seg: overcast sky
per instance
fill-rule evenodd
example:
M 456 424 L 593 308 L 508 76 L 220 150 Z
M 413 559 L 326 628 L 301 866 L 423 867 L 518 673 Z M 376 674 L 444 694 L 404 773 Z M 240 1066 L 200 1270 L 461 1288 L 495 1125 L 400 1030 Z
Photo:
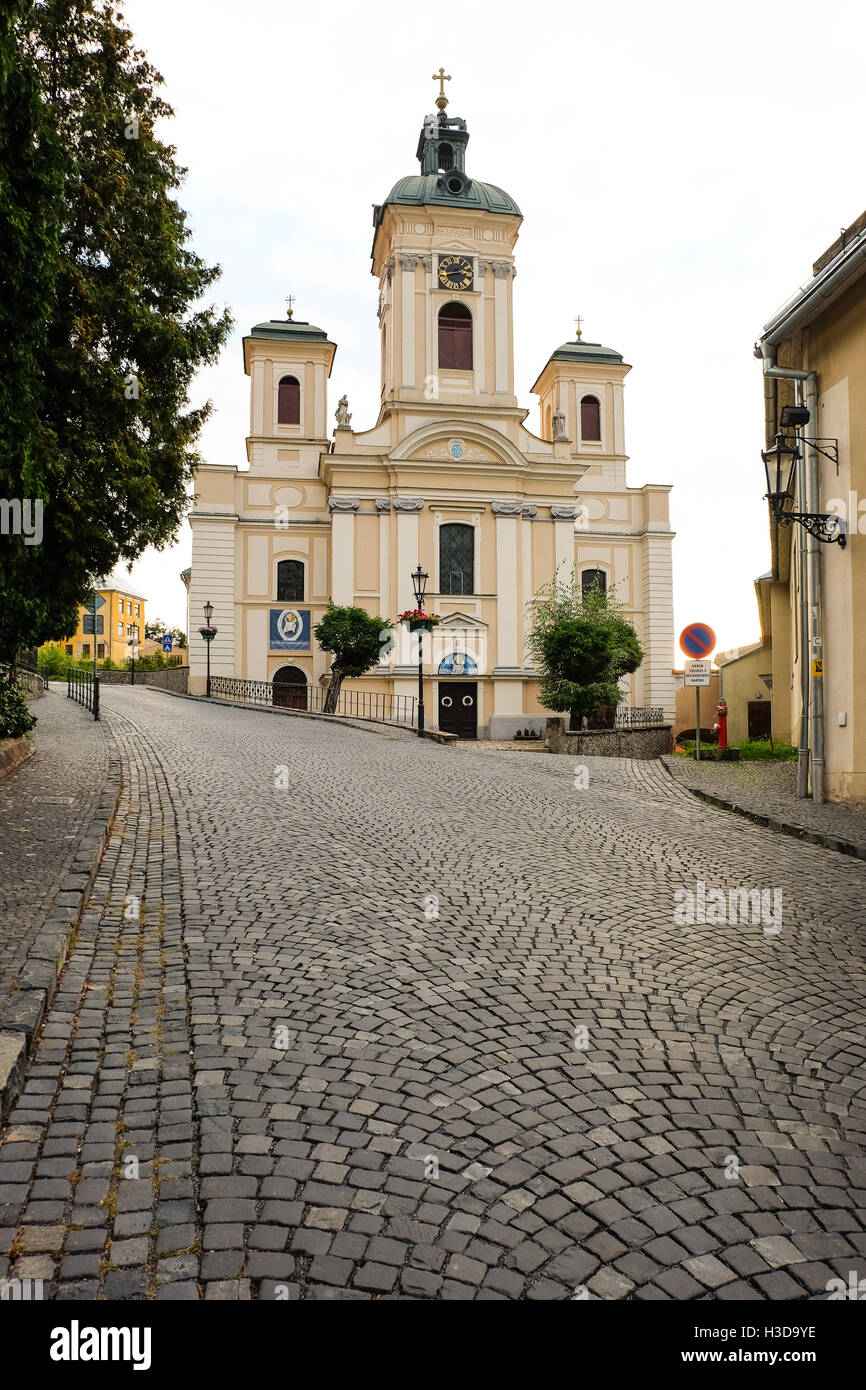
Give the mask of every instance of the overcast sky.
M 164 94 L 177 113 L 167 132 L 189 172 L 182 193 L 200 255 L 224 268 L 216 293 L 233 311 L 237 328 L 216 367 L 200 373 L 195 396 L 215 402 L 201 448 L 208 462 L 244 465 L 249 401 L 240 340 L 256 321 L 285 315 L 285 295 L 296 295 L 295 317 L 321 325 L 338 347 L 329 393 L 329 415 L 345 391 L 358 430 L 373 426 L 380 391 L 376 285 L 370 273 L 371 211 L 399 177 L 417 170 L 414 154 L 423 115 L 434 108 L 434 69 L 451 73 L 449 113 L 468 120 L 467 172 L 508 189 L 526 217 L 516 249 L 515 342 L 518 400 L 532 410 L 526 424 L 538 431 L 537 401 L 528 390 L 553 348 L 574 335 L 574 316 L 584 316 L 584 337 L 616 348 L 634 368 L 626 379 L 626 440 L 629 483 L 673 483 L 675 625 L 709 621 L 723 650 L 759 637 L 753 582 L 770 564 L 762 463 L 762 382 L 752 348 L 764 322 L 811 274 L 811 263 L 866 206 L 863 146 L 864 10 L 855 0 L 725 0 L 628 0 L 436 5 L 347 0 L 126 0 L 125 17 L 165 81 Z M 176 548 L 143 557 L 132 571 L 153 616 L 184 623 L 185 594 L 177 574 L 191 560 L 190 529 L 185 523 Z

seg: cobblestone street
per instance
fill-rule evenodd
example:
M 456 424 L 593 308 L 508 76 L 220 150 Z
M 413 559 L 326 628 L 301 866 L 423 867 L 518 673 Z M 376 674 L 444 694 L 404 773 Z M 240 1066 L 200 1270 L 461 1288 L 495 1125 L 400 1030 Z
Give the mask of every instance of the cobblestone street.
M 767 830 L 700 802 L 656 763 L 575 759 L 440 745 L 401 733 L 211 706 L 145 690 L 106 686 L 102 709 L 122 755 L 123 789 L 114 831 L 18 1104 L 0 1145 L 0 1274 L 49 1280 L 54 1298 L 261 1299 L 826 1299 L 829 1279 L 866 1276 L 866 900 L 862 862 Z M 697 886 L 781 891 L 781 921 L 676 913 Z

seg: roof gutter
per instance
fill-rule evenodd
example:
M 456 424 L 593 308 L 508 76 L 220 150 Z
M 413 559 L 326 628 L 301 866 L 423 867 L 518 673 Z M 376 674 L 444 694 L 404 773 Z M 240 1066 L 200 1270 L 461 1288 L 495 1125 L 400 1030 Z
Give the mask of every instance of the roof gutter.
M 866 227 L 838 254 L 838 256 L 802 287 L 764 326 L 759 343 L 762 353 L 765 344 L 776 347 L 793 331 L 809 321 L 826 307 L 829 302 L 840 294 L 851 277 L 866 268 Z

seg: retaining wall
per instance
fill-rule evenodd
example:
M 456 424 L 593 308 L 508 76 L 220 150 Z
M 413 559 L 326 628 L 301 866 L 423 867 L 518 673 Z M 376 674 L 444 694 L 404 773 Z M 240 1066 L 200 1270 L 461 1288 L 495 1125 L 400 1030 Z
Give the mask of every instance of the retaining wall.
M 550 752 L 571 755 L 621 757 L 644 760 L 649 760 L 661 757 L 672 751 L 672 724 L 663 724 L 637 728 L 626 728 L 567 732 L 565 718 L 553 717 L 546 720 L 546 733 L 547 745 Z

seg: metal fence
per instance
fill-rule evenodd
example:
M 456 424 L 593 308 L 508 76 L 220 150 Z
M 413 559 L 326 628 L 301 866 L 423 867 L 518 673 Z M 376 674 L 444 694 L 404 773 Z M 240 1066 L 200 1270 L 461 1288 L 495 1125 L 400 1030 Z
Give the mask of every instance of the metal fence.
M 211 677 L 211 695 L 216 698 L 320 713 L 324 713 L 328 691 L 326 687 L 262 681 L 254 681 L 223 677 Z M 342 716 L 385 722 L 395 722 L 416 727 L 416 697 L 384 692 L 373 692 L 344 689 L 339 696 L 333 713 Z
M 616 708 L 602 707 L 594 711 L 588 722 L 588 728 L 593 729 L 637 728 L 666 724 L 663 707 L 632 707 L 623 705 Z
M 95 721 L 99 719 L 100 686 L 99 677 L 94 675 L 92 669 L 74 669 L 70 668 L 67 673 L 67 697 L 74 700 L 92 712 Z

